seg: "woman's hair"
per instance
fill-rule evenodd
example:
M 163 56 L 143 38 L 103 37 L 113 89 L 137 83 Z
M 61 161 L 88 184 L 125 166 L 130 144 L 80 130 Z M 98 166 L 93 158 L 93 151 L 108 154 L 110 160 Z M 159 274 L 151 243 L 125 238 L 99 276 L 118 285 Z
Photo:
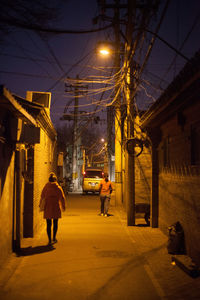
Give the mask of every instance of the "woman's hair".
M 57 177 L 56 177 L 55 173 L 51 172 L 49 176 L 49 182 L 56 182 L 57 181 Z

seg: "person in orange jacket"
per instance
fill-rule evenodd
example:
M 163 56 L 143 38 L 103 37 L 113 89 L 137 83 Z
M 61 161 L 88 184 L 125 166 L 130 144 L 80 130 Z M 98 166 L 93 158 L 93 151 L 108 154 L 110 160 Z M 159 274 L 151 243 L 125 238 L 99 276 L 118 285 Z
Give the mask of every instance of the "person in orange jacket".
M 104 178 L 101 180 L 100 185 L 99 194 L 100 192 L 101 209 L 101 215 L 107 217 L 108 215 L 108 210 L 110 205 L 110 201 L 112 190 L 113 192 L 113 187 L 111 182 L 108 178 L 108 173 L 104 173 Z
M 47 233 L 49 241 L 49 244 L 51 244 L 51 234 L 52 218 L 53 220 L 53 243 L 57 242 L 56 237 L 57 232 L 58 228 L 58 218 L 61 218 L 61 208 L 64 212 L 65 210 L 65 201 L 66 201 L 64 193 L 61 186 L 57 183 L 57 179 L 56 175 L 52 172 L 49 177 L 49 182 L 45 184 L 41 194 L 40 205 L 39 203 L 40 210 L 44 211 L 44 216 L 42 216 L 46 219 L 47 227 Z

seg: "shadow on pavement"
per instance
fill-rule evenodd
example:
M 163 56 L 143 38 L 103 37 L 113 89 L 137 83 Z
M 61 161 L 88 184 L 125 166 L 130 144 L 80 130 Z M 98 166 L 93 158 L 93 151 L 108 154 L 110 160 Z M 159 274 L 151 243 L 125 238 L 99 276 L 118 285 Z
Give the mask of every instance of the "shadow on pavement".
M 115 216 L 113 214 L 108 213 L 107 215 L 108 217 Z
M 150 225 L 148 224 L 137 224 L 134 226 L 139 227 L 150 227 Z
M 109 214 L 108 212 L 107 217 L 115 216 L 113 214 Z M 98 216 L 101 216 L 101 213 L 99 213 Z M 104 215 L 103 217 L 105 217 Z
M 52 251 L 56 249 L 52 246 L 54 245 L 45 245 L 41 246 L 31 247 L 22 248 L 15 254 L 19 257 L 20 256 L 29 256 L 37 254 L 41 254 L 42 253 Z

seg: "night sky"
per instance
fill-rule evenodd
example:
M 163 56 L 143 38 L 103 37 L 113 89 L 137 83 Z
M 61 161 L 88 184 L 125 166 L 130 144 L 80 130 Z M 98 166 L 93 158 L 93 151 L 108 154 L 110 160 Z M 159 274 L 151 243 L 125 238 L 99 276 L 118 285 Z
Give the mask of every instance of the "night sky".
M 66 124 L 67 121 L 59 121 L 60 117 L 62 117 L 65 106 L 73 97 L 68 95 L 65 91 L 65 77 L 75 78 L 78 74 L 80 78 L 96 75 L 101 76 L 110 76 L 111 61 L 102 61 L 102 58 L 97 56 L 94 50 L 98 41 L 107 39 L 111 40 L 113 37 L 111 30 L 103 32 L 84 34 L 63 34 L 59 35 L 42 33 L 18 28 L 13 28 L 11 34 L 7 35 L 0 45 L 0 84 L 4 84 L 11 92 L 23 97 L 25 97 L 27 90 L 40 91 L 48 91 L 52 92 L 52 97 L 51 118 L 55 126 Z M 200 47 L 200 41 L 199 37 L 200 29 L 200 0 L 171 0 L 167 11 L 158 34 L 171 45 L 188 58 L 191 58 Z M 138 98 L 138 105 L 143 108 L 147 107 L 157 99 L 162 92 L 182 68 L 186 62 L 184 58 L 177 56 L 175 52 L 161 41 L 158 38 L 155 43 L 146 67 L 142 76 L 145 81 L 139 89 Z M 90 30 L 109 23 L 102 23 L 99 25 L 93 25 L 92 19 L 99 14 L 98 8 L 96 0 L 69 0 L 67 1 L 61 1 L 62 5 L 58 19 L 50 24 L 49 27 L 66 29 L 81 30 Z M 106 109 L 106 105 L 97 107 L 89 103 L 98 101 L 101 97 L 102 87 L 98 85 L 92 86 L 90 84 L 87 96 L 80 99 L 79 104 L 84 106 L 79 109 L 91 112 L 98 110 L 102 121 L 100 127 L 104 124 L 103 120 Z M 164 5 L 166 1 L 162 0 L 159 12 L 156 19 L 154 18 L 151 29 L 155 28 Z M 103 100 L 113 95 L 111 91 L 104 94 Z M 73 110 L 73 102 L 72 102 L 68 111 Z M 146 39 L 150 39 L 151 35 L 148 35 Z M 95 87 L 95 92 L 90 90 Z M 173 65 L 169 68 L 174 59 Z M 108 1 L 110 4 L 114 1 Z M 86 85 L 87 81 L 82 83 Z

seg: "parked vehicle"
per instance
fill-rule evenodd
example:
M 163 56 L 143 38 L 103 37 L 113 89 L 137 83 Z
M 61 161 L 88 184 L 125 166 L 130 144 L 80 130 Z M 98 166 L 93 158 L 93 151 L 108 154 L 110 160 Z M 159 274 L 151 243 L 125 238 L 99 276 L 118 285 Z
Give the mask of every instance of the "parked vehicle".
M 87 194 L 89 192 L 95 193 L 99 193 L 100 181 L 101 181 L 103 177 L 103 173 L 102 169 L 94 168 L 87 168 L 84 173 L 83 175 L 82 190 L 84 191 L 82 192 Z

